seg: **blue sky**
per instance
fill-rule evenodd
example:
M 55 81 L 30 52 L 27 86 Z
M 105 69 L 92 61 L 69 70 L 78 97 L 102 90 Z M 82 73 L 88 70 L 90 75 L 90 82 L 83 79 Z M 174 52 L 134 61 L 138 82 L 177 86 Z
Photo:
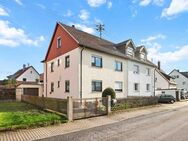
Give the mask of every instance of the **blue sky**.
M 136 45 L 144 44 L 147 48 L 149 53 L 148 58 L 153 60 L 153 62 L 157 62 L 159 59 L 162 63 L 162 67 L 167 73 L 175 68 L 184 71 L 188 71 L 188 4 L 188 0 L 31 0 L 0 0 L 0 79 L 2 79 L 21 68 L 24 63 L 32 65 L 41 73 L 43 70 L 43 65 L 39 62 L 44 59 L 55 25 L 58 20 L 66 24 L 75 24 L 76 28 L 80 29 L 93 34 L 98 35 L 98 34 L 95 30 L 95 25 L 98 23 L 105 23 L 105 30 L 102 37 L 105 38 L 116 43 L 132 38 Z

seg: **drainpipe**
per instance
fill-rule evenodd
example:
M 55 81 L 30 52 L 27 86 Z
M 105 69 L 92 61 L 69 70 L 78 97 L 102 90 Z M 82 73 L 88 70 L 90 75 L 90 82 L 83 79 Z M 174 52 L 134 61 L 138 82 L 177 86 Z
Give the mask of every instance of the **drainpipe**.
M 84 46 L 81 50 L 80 55 L 80 97 L 82 100 L 82 67 L 83 53 L 84 48 L 85 49 Z
M 155 75 L 156 67 L 154 70 L 154 97 L 155 95 Z
M 46 73 L 46 98 L 47 96 L 47 62 L 45 63 L 46 65 L 45 64 Z

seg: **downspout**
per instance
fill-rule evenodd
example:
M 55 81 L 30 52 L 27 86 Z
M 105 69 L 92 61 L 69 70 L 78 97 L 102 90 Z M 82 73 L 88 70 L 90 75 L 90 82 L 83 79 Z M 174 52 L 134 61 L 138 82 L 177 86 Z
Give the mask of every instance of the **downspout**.
M 155 95 L 155 75 L 156 67 L 154 70 L 154 97 Z
M 80 99 L 82 99 L 82 68 L 83 54 L 83 50 L 85 49 L 84 46 L 81 50 L 80 55 Z
M 46 65 L 45 64 L 46 73 L 46 98 L 47 96 L 47 62 L 45 63 Z

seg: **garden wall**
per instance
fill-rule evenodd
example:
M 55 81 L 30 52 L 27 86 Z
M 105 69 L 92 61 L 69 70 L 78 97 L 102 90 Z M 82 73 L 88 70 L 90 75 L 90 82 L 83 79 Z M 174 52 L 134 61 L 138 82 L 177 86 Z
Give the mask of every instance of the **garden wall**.
M 65 114 L 67 114 L 67 99 L 61 99 L 51 98 L 41 97 L 33 96 L 25 95 L 21 95 L 21 101 L 34 105 L 42 109 L 48 109 L 58 112 Z
M 117 99 L 117 104 L 111 109 L 114 110 L 120 110 L 129 108 L 133 108 L 145 106 L 154 105 L 158 104 L 158 97 L 127 97 L 129 98 L 124 99 L 126 98 L 122 99 Z

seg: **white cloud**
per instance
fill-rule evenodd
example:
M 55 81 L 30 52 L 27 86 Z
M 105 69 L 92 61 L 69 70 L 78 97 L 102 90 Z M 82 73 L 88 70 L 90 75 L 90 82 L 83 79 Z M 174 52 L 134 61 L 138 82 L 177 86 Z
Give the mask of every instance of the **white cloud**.
M 174 16 L 180 13 L 184 12 L 188 12 L 188 0 L 172 0 L 169 7 L 164 9 L 163 10 L 161 16 L 162 17 L 169 17 Z
M 45 8 L 47 7 L 42 4 L 39 3 L 35 5 L 37 5 L 37 6 L 44 10 L 47 9 Z
M 66 17 L 71 17 L 73 14 L 71 10 L 67 10 L 66 14 L 63 15 Z
M 75 23 L 70 23 L 70 25 L 75 25 L 75 29 L 76 28 L 88 33 L 93 34 L 95 33 L 95 29 L 91 27 L 87 26 L 83 24 L 77 24 L 79 23 L 73 24 Z
M 23 29 L 12 27 L 11 27 L 9 22 L 8 21 L 0 20 L 0 45 L 10 47 L 16 47 L 22 45 L 39 46 L 39 43 L 45 40 L 44 37 L 45 36 L 41 36 L 36 39 L 32 39 L 28 37 L 28 36 Z
M 154 36 L 149 36 L 148 38 L 144 39 L 141 40 L 141 42 L 147 43 L 147 44 L 156 40 L 161 39 L 165 39 L 166 37 L 166 36 L 162 34 L 158 34 Z
M 83 10 L 80 11 L 79 19 L 80 17 L 80 19 L 85 21 L 88 20 L 89 16 L 89 12 L 88 11 L 83 9 Z
M 92 7 L 98 7 L 106 3 L 108 1 L 104 0 L 87 0 L 88 4 Z
M 20 1 L 22 0 L 14 0 L 17 4 L 22 5 L 24 4 Z
M 0 5 L 0 16 L 9 16 L 8 12 L 2 7 Z
M 139 4 L 141 6 L 146 6 L 150 4 L 151 0 L 141 0 Z
M 164 0 L 140 0 L 139 5 L 142 6 L 147 6 L 152 3 L 155 5 L 160 6 L 162 6 L 164 2 Z M 131 2 L 135 3 L 135 1 L 134 0 Z
M 177 63 L 179 61 L 183 60 L 188 59 L 188 45 L 180 46 L 181 47 L 176 47 L 175 50 L 171 51 L 163 52 L 161 51 L 162 47 L 163 46 L 159 44 L 157 40 L 165 39 L 166 37 L 165 35 L 159 34 L 155 36 L 151 36 L 145 39 L 141 40 L 142 44 L 144 43 L 148 48 L 148 59 L 153 60 L 154 60 L 154 62 L 160 61 L 164 64 L 169 65 L 173 63 Z
M 110 1 L 106 3 L 108 4 L 107 5 L 108 9 L 112 8 L 112 2 Z

